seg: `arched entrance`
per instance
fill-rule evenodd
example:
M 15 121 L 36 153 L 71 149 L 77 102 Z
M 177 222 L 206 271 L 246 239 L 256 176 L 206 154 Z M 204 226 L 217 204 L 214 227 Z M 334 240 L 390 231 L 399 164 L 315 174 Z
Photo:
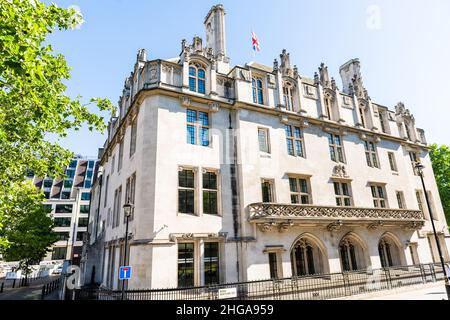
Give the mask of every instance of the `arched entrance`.
M 293 276 L 302 276 L 307 275 L 322 274 L 326 272 L 325 263 L 327 260 L 323 245 L 321 244 L 319 240 L 309 235 L 303 235 L 295 241 L 291 251 L 291 260 L 292 272 Z
M 360 238 L 355 235 L 351 233 L 343 237 L 339 245 L 339 253 L 341 262 L 341 266 L 343 271 L 352 271 L 364 269 L 367 267 L 367 260 L 366 247 Z
M 402 253 L 400 249 L 399 242 L 395 237 L 389 234 L 384 234 L 380 239 L 378 246 L 379 255 L 382 267 L 384 268 L 389 267 L 402 265 L 404 258 Z

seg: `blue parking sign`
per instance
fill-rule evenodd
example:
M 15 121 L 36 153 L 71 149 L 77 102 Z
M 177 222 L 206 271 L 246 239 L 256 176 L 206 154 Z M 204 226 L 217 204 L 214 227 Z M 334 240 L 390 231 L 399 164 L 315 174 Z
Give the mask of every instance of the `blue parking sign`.
M 130 266 L 121 266 L 119 270 L 119 280 L 127 280 L 131 278 L 132 271 L 132 267 Z

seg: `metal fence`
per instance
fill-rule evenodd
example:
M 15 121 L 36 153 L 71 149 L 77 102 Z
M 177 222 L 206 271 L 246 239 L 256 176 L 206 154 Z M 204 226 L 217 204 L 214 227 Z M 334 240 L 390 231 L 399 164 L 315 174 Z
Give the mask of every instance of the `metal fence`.
M 391 289 L 439 281 L 444 279 L 444 274 L 441 265 L 437 264 L 425 264 L 406 266 L 400 266 L 378 269 L 316 275 L 258 281 L 244 282 L 185 288 L 134 290 L 126 290 L 124 299 L 129 300 L 215 300 L 220 298 L 219 289 L 236 288 L 236 300 L 317 300 L 330 299 Z M 85 300 L 121 300 L 121 291 L 115 290 L 106 290 L 95 288 L 85 288 L 74 290 L 66 290 L 66 299 Z
M 18 288 L 31 285 L 35 283 L 44 279 L 48 279 L 50 277 L 48 276 L 28 276 L 27 278 L 23 277 L 14 279 L 10 279 L 0 278 L 0 293 L 2 293 L 3 289 L 12 288 Z
M 61 289 L 65 282 L 64 280 L 65 280 L 63 276 L 61 276 L 56 279 L 50 282 L 43 285 L 41 295 L 41 299 L 43 300 L 47 296 L 54 292 L 56 290 L 57 290 Z

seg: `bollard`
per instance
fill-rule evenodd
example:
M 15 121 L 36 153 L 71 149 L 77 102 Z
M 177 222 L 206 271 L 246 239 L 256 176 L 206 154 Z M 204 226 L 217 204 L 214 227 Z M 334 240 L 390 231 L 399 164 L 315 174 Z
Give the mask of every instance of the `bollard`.
M 13 288 L 15 288 L 16 279 L 13 279 L 12 289 Z
M 3 293 L 4 286 L 4 282 L 2 282 L 0 288 L 0 293 Z

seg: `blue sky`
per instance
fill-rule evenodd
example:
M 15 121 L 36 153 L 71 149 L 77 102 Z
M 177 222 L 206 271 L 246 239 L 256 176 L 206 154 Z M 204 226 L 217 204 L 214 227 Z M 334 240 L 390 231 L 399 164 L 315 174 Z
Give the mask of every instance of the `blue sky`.
M 282 49 L 286 48 L 302 75 L 312 77 L 321 62 L 325 62 L 340 87 L 339 66 L 352 58 L 360 58 L 363 81 L 373 101 L 392 108 L 401 100 L 415 116 L 417 127 L 425 129 L 428 142 L 433 142 L 450 144 L 450 90 L 448 78 L 450 71 L 450 20 L 448 16 L 450 1 L 444 0 L 419 1 L 407 0 L 366 1 L 362 0 L 319 1 L 301 0 L 244 0 L 222 0 L 226 13 L 227 50 L 232 65 L 245 63 L 255 59 L 251 46 L 251 29 L 257 34 L 260 42 L 261 51 L 255 55 L 258 62 L 271 65 L 274 58 L 278 58 Z M 124 79 L 130 72 L 134 64 L 138 48 L 147 48 L 148 59 L 176 57 L 179 53 L 181 40 L 185 38 L 190 42 L 195 34 L 204 37 L 203 20 L 210 7 L 219 1 L 131 0 L 66 0 L 53 2 L 62 7 L 79 6 L 86 22 L 78 29 L 53 33 L 49 39 L 56 52 L 63 53 L 72 69 L 72 78 L 67 82 L 69 95 L 74 97 L 80 93 L 86 100 L 92 97 L 105 97 L 116 103 L 122 91 Z M 104 135 L 82 130 L 78 132 L 71 132 L 67 138 L 60 141 L 62 145 L 78 154 L 95 156 L 106 139 Z

